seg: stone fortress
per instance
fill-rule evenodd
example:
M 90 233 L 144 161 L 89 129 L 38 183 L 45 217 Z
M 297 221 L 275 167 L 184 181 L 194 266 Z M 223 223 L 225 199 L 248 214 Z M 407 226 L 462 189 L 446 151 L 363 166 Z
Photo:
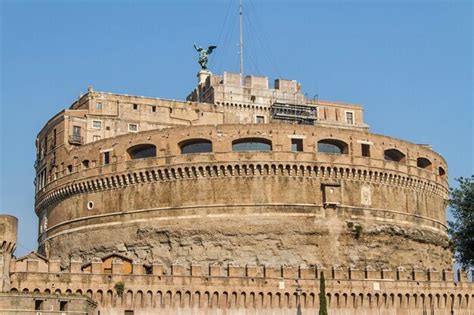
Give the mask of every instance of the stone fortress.
M 43 314 L 294 314 L 299 303 L 304 315 L 318 313 L 319 274 L 325 273 L 329 314 L 474 314 L 474 287 L 462 270 L 453 278 L 445 212 L 448 195 L 447 168 L 445 160 L 430 147 L 372 133 L 364 120 L 362 106 L 306 98 L 297 81 L 277 79 L 271 88 L 267 78 L 229 73 L 219 76 L 202 69 L 198 74 L 198 85 L 184 101 L 97 92 L 90 87 L 87 93 L 48 121 L 37 136 L 36 189 L 35 211 L 39 219 L 39 251 L 20 258 L 12 257 L 16 236 L 16 219 L 8 216 L 2 216 L 2 294 Z M 14 306 L 0 303 L 0 310 L 12 310 Z

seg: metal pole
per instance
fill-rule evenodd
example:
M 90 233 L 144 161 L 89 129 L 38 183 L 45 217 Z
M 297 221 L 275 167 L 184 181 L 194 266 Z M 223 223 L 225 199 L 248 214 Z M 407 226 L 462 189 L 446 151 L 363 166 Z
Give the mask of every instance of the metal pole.
M 241 83 L 243 86 L 243 77 L 244 69 L 243 50 L 243 4 L 243 0 L 240 0 L 240 7 L 239 5 L 240 11 L 240 67 Z

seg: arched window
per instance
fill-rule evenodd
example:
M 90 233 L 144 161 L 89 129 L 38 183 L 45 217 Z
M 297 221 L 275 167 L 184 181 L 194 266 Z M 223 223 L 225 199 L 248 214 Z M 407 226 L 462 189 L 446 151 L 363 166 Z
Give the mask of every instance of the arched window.
M 438 170 L 438 171 L 439 176 L 443 176 L 447 173 L 446 172 L 443 167 L 439 167 Z
M 271 151 L 272 149 L 272 143 L 270 140 L 262 138 L 241 138 L 243 139 L 238 139 L 233 141 L 232 144 L 232 151 L 236 152 L 249 151 Z
M 347 154 L 348 152 L 348 145 L 344 142 L 340 140 L 334 139 L 324 139 L 317 142 L 317 149 L 319 153 L 334 154 Z
M 156 146 L 152 144 L 141 144 L 130 147 L 127 151 L 129 155 L 131 160 L 138 159 L 156 157 Z
M 388 149 L 384 151 L 384 159 L 388 161 L 401 162 L 403 162 L 405 159 L 405 154 L 400 151 L 396 149 Z
M 212 143 L 210 140 L 204 139 L 189 139 L 191 140 L 187 140 L 180 143 L 179 146 L 181 150 L 181 154 L 205 153 L 212 153 Z
M 89 168 L 89 160 L 84 160 L 83 159 L 82 164 L 83 169 L 85 169 Z
M 426 158 L 420 157 L 418 158 L 417 159 L 417 167 L 425 169 L 428 168 L 430 168 L 431 164 L 432 164 L 431 161 Z

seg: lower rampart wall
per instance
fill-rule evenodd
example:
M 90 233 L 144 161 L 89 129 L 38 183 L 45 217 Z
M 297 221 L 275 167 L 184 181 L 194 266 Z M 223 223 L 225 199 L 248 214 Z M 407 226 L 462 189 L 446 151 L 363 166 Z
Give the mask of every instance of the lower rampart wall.
M 48 271 L 17 271 L 11 274 L 13 292 L 55 293 L 63 296 L 79 295 L 89 297 L 97 303 L 101 315 L 123 314 L 127 310 L 133 310 L 135 314 L 146 315 L 153 314 L 295 314 L 299 304 L 303 314 L 315 314 L 319 308 L 320 275 L 324 273 L 329 314 L 404 315 L 445 315 L 452 314 L 467 315 L 474 314 L 474 284 L 468 281 L 466 274 L 459 272 L 455 283 L 452 271 L 390 270 L 363 270 L 335 268 L 328 270 L 314 267 L 294 268 L 287 266 L 275 268 L 260 266 L 206 266 L 191 266 L 187 269 L 179 264 L 168 267 L 161 265 L 152 265 L 146 274 L 143 266 L 135 262 L 130 274 L 117 273 L 124 263 L 114 258 L 111 274 L 97 272 L 100 263 L 96 262 L 89 269 L 74 261 L 70 267 L 73 272 L 58 271 L 59 262 L 50 262 Z M 27 268 L 38 268 L 43 262 L 36 264 L 31 260 L 26 263 Z M 122 293 L 116 286 L 123 283 Z

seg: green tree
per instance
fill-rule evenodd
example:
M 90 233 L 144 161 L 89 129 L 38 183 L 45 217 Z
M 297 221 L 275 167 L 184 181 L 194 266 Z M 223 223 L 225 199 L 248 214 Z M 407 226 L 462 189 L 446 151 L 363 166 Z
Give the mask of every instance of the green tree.
M 122 296 L 125 288 L 125 286 L 124 282 L 120 281 L 121 282 L 117 282 L 114 287 L 116 291 L 119 296 Z
M 455 258 L 466 270 L 470 267 L 474 267 L 474 174 L 469 178 L 462 178 L 456 179 L 459 183 L 459 188 L 451 188 L 449 203 L 454 220 L 449 222 L 449 229 L 448 229 L 455 252 Z
M 326 294 L 325 289 L 325 283 L 324 274 L 322 271 L 320 274 L 320 284 L 319 303 L 320 301 L 319 315 L 328 315 L 327 306 Z

